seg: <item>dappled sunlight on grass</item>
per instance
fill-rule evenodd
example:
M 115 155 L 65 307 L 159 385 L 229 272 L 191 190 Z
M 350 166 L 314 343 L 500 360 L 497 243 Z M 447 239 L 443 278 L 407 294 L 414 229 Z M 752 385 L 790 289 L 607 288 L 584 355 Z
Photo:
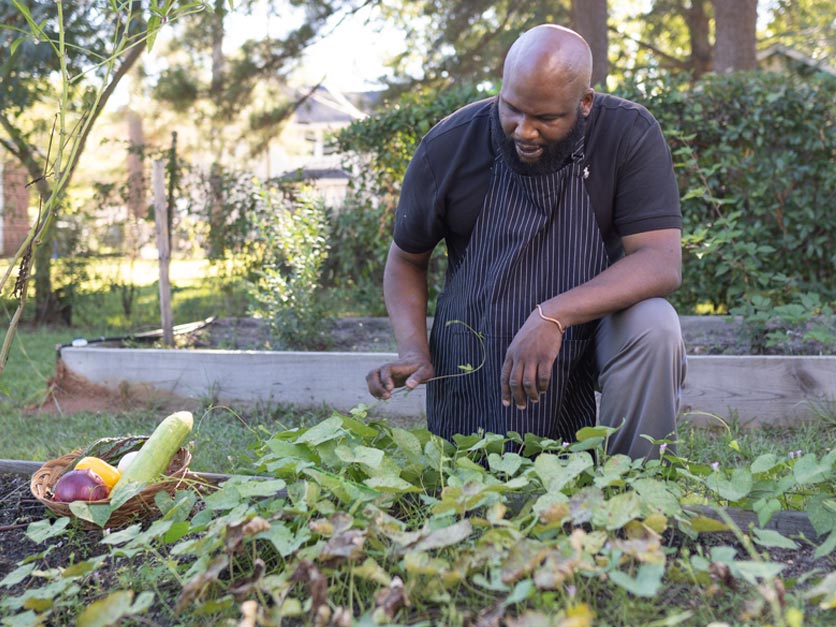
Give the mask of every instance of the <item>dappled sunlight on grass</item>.
M 16 405 L 33 403 L 43 398 L 46 392 L 48 379 L 55 374 L 56 345 L 69 341 L 74 337 L 71 329 L 43 329 L 41 330 L 19 329 L 14 339 L 7 362 L 0 377 L 0 391 L 3 399 Z M 7 429 L 2 433 L 10 433 Z
M 99 258 L 87 261 L 87 270 L 91 279 L 84 286 L 85 290 L 92 291 L 109 289 L 114 282 L 137 285 L 137 287 L 157 284 L 159 277 L 159 262 L 155 259 L 143 259 L 131 260 L 120 258 Z M 172 284 L 182 285 L 198 283 L 210 274 L 210 262 L 205 259 L 172 259 L 169 267 Z

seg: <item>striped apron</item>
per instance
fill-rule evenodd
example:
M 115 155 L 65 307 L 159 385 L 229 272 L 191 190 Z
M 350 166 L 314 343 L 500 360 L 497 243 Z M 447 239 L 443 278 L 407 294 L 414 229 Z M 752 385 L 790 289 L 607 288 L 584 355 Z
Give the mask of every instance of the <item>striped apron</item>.
M 428 430 L 449 440 L 456 434 L 525 432 L 558 440 L 573 441 L 578 429 L 595 423 L 596 410 L 594 387 L 596 377 L 594 339 L 597 321 L 574 326 L 566 331 L 547 392 L 523 410 L 502 406 L 500 376 L 507 347 L 536 305 L 593 278 L 608 266 L 608 257 L 584 183 L 583 148 L 582 140 L 570 163 L 555 173 L 527 178 L 511 171 L 498 156 L 493 165 L 489 190 L 460 264 L 448 273 L 445 288 L 438 301 L 430 339 L 431 354 L 437 378 L 427 384 Z M 477 367 L 485 356 L 484 367 L 467 373 L 468 366 Z

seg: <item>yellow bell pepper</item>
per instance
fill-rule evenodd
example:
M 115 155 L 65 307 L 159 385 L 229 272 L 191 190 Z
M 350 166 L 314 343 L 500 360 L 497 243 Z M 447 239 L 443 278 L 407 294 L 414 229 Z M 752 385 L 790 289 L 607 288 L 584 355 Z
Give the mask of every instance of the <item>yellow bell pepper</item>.
M 119 470 L 100 458 L 94 457 L 84 457 L 76 464 L 75 469 L 81 470 L 84 469 L 89 469 L 98 475 L 103 481 L 110 491 L 121 477 L 121 473 Z

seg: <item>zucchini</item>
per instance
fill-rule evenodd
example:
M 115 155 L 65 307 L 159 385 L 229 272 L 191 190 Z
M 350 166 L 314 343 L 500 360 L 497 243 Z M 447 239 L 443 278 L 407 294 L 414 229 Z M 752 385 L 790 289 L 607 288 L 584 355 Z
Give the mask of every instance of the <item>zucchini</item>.
M 182 445 L 190 433 L 193 427 L 193 417 L 190 411 L 179 411 L 168 416 L 157 426 L 151 435 L 140 448 L 137 454 L 114 487 L 113 491 L 131 484 L 140 484 L 145 485 L 155 482 L 166 469 L 174 455 Z

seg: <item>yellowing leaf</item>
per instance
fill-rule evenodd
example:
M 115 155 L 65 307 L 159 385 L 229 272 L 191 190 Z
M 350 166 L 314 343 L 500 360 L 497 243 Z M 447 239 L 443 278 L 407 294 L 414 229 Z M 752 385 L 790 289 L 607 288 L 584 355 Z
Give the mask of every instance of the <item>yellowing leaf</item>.
M 424 552 L 412 552 L 405 555 L 403 559 L 403 566 L 407 573 L 434 576 L 438 576 L 445 572 L 449 567 L 448 561 L 438 558 L 433 558 Z
M 558 623 L 558 627 L 591 627 L 594 623 L 595 614 L 587 604 L 582 603 L 572 607 L 568 610 L 565 618 Z
M 391 577 L 388 572 L 379 565 L 374 559 L 369 557 L 359 566 L 353 569 L 353 574 L 364 579 L 376 582 L 387 587 L 391 581 Z
M 689 520 L 691 528 L 698 533 L 728 531 L 729 529 L 727 525 L 721 521 L 705 516 L 699 515 Z
M 628 555 L 641 562 L 664 565 L 665 558 L 659 537 L 654 537 L 628 540 L 616 539 L 612 541 L 613 545 Z
M 579 562 L 577 558 L 565 556 L 556 551 L 551 551 L 547 556 L 542 566 L 537 569 L 534 575 L 534 581 L 536 586 L 541 589 L 552 590 L 560 589 L 565 581 L 575 573 Z
M 539 512 L 539 519 L 542 524 L 561 524 L 569 514 L 569 506 L 565 503 L 554 503 Z
M 107 627 L 120 624 L 122 618 L 130 611 L 133 595 L 132 591 L 119 590 L 110 594 L 105 598 L 94 602 L 85 608 L 78 617 L 77 622 L 78 627 Z
M 513 584 L 537 569 L 549 550 L 543 543 L 528 539 L 524 539 L 511 547 L 502 565 L 501 572 L 501 579 L 504 584 Z
M 644 520 L 644 524 L 655 532 L 662 534 L 667 528 L 667 517 L 659 513 L 650 515 Z
M 23 604 L 23 608 L 29 610 L 33 610 L 36 612 L 40 613 L 45 611 L 52 607 L 53 603 L 52 599 L 48 598 L 44 598 L 30 597 L 25 600 Z

